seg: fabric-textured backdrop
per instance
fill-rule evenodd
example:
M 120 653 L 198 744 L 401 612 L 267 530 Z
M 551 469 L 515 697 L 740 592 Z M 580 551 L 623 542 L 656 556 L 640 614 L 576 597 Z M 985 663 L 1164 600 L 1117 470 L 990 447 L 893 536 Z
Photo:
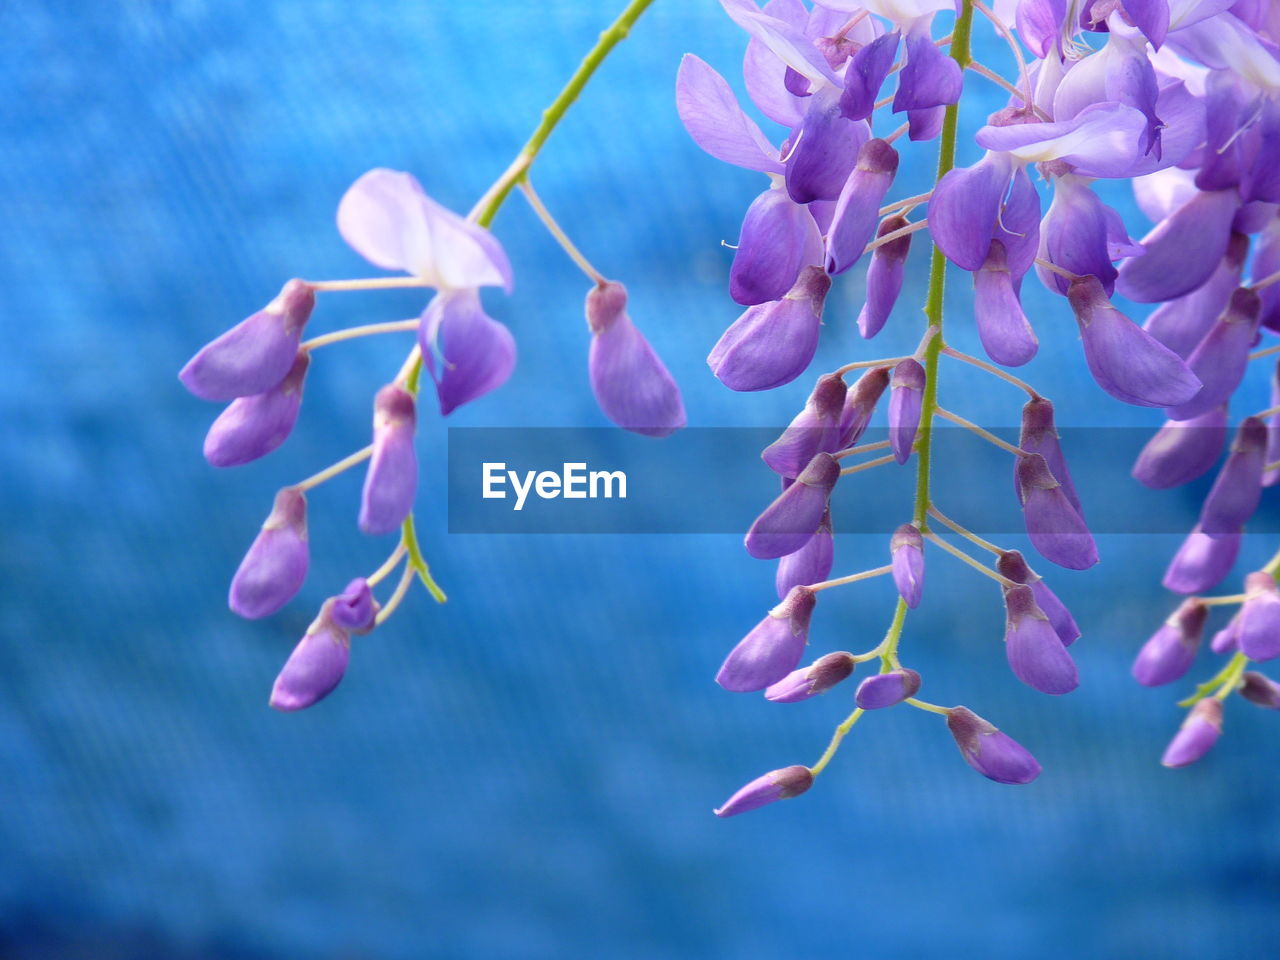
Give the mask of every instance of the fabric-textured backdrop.
M 399 341 L 361 341 L 316 355 L 300 427 L 278 455 L 233 472 L 205 466 L 199 444 L 215 409 L 184 394 L 174 373 L 196 347 L 270 298 L 285 278 L 369 274 L 332 228 L 336 199 L 369 166 L 409 169 L 444 203 L 464 210 L 505 164 L 614 9 L 601 2 L 201 0 L 24 0 L 0 7 L 0 356 L 0 955 L 16 958 L 601 958 L 1273 956 L 1280 889 L 1280 778 L 1274 762 L 1279 718 L 1236 703 L 1216 754 L 1191 770 L 1164 771 L 1157 756 L 1178 720 L 1171 693 L 1139 690 L 1126 675 L 1132 652 L 1173 605 L 1157 581 L 1176 538 L 1103 536 L 1097 569 L 1052 578 L 1083 624 L 1080 691 L 1058 700 L 1020 686 L 1004 665 L 999 598 L 967 570 L 933 557 L 925 606 L 910 619 L 903 650 L 934 701 L 967 703 L 1033 749 L 1047 769 L 1031 787 L 1001 788 L 967 769 L 938 718 L 905 709 L 866 719 L 809 796 L 728 822 L 708 811 L 759 771 L 815 758 L 848 705 L 847 692 L 789 708 L 722 692 L 710 681 L 723 654 L 772 602 L 772 566 L 748 559 L 735 536 L 447 536 L 443 424 L 424 415 L 420 517 L 433 567 L 453 599 L 441 608 L 417 591 L 387 627 L 357 643 L 349 676 L 330 701 L 302 715 L 280 716 L 265 707 L 271 679 L 320 600 L 385 553 L 354 531 L 356 476 L 312 496 L 313 573 L 298 602 L 268 622 L 241 623 L 225 610 L 225 583 L 268 509 L 272 491 L 366 442 L 372 392 L 398 368 Z M 706 370 L 704 354 L 736 312 L 724 291 L 728 241 L 761 179 L 701 155 L 674 117 L 672 86 L 679 55 L 691 49 L 733 76 L 744 41 L 711 0 L 659 0 L 570 113 L 535 168 L 540 193 L 588 255 L 631 288 L 633 313 L 682 382 L 692 425 L 783 425 L 804 399 L 806 380 L 764 395 L 731 395 Z M 518 273 L 515 296 L 485 298 L 518 338 L 521 363 L 508 387 L 454 415 L 461 425 L 604 426 L 586 383 L 582 280 L 515 196 L 495 224 Z M 1118 407 L 1088 380 L 1066 304 L 1039 291 L 1028 300 L 1044 346 L 1026 374 L 1056 400 L 1065 424 L 1156 424 L 1158 413 Z M 856 279 L 833 294 L 816 372 L 849 359 L 904 352 L 918 338 L 923 254 L 919 243 L 902 305 L 879 341 L 867 346 L 854 331 Z M 891 587 L 881 581 L 823 596 L 813 649 L 866 649 L 888 623 Z M 1147 495 L 1103 448 L 1074 452 L 1084 499 L 1117 498 L 1191 522 L 1196 492 Z M 415 315 L 421 295 L 396 293 L 325 295 L 312 329 Z M 943 391 L 974 420 L 1013 423 L 1017 393 L 954 371 Z M 707 476 L 705 490 L 671 489 L 670 510 L 696 511 L 699 496 L 766 497 L 773 486 L 762 467 L 747 476 Z M 882 562 L 884 539 L 845 535 L 838 541 L 838 571 Z M 950 290 L 950 337 L 973 349 L 964 283 Z M 901 194 L 928 188 L 933 150 L 904 157 Z M 993 89 L 971 76 L 965 131 L 1000 104 Z M 967 477 L 956 463 L 944 483 L 982 483 L 1006 497 L 1009 477 Z M 857 484 L 838 492 L 847 528 L 857 513 Z M 1255 537 L 1240 569 L 1275 548 Z M 981 55 L 1003 68 L 1003 49 L 986 39 Z M 1139 225 L 1130 199 L 1107 193 Z

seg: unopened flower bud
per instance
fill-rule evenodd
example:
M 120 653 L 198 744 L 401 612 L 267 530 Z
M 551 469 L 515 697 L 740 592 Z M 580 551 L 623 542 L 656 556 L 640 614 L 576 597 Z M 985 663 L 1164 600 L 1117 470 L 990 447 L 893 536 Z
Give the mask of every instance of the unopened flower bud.
M 855 694 L 856 705 L 865 710 L 881 709 L 896 705 L 913 696 L 919 691 L 921 684 L 921 677 L 916 671 L 906 668 L 899 668 L 891 671 L 868 677 L 859 684 Z
M 996 568 L 1001 575 L 1017 583 L 1030 585 L 1036 603 L 1047 616 L 1065 646 L 1069 646 L 1082 634 L 1070 612 L 1039 576 L 1032 571 L 1019 551 L 1011 550 L 1002 552 L 997 559 Z
M 844 381 L 836 374 L 827 374 L 818 379 L 803 409 L 792 421 L 783 434 L 763 451 L 762 459 L 775 472 L 784 477 L 797 477 L 818 452 L 836 452 L 839 439 L 841 419 L 847 392 Z
M 1152 687 L 1170 683 L 1182 677 L 1191 667 L 1199 646 L 1208 612 L 1207 606 L 1197 598 L 1190 598 L 1182 603 L 1164 623 L 1146 642 L 1140 650 L 1131 670 L 1133 676 L 1142 685 Z
M 1201 389 L 1188 400 L 1169 409 L 1169 417 L 1174 420 L 1185 420 L 1198 416 L 1226 403 L 1243 379 L 1250 351 L 1256 339 L 1259 325 L 1261 302 L 1257 293 L 1243 286 L 1233 293 L 1226 309 L 1186 360 L 1190 370 L 1202 383 Z
M 1246 671 L 1243 676 L 1243 682 L 1238 691 L 1242 697 L 1254 704 L 1271 709 L 1280 710 L 1280 685 L 1264 675 L 1255 671 Z
M 1199 527 L 1207 534 L 1215 536 L 1232 534 L 1253 516 L 1260 501 L 1267 434 L 1265 425 L 1256 417 L 1247 417 L 1241 422 L 1229 454 L 1202 506 Z
M 1007 366 L 1019 366 L 1028 362 L 1037 352 L 1038 340 L 1022 309 L 1018 291 L 1010 270 L 1005 246 L 999 239 L 993 239 L 982 267 L 974 273 L 974 315 L 980 339 L 987 354 L 994 362 Z
M 270 705 L 277 710 L 289 712 L 306 708 L 327 696 L 340 682 L 348 665 L 350 652 L 350 632 L 336 624 L 332 616 L 334 600 L 330 599 L 323 604 L 319 614 L 290 656 L 275 682 L 270 699 Z
M 1086 569 L 1098 562 L 1096 545 L 1084 521 L 1048 468 L 1045 458 L 1038 453 L 1019 457 L 1015 468 L 1017 485 L 1021 494 L 1027 531 L 1033 545 L 1045 558 L 1063 567 L 1080 570 Z
M 875 233 L 880 219 L 879 209 L 893 182 L 899 163 L 897 151 L 883 139 L 874 138 L 867 141 L 860 149 L 855 167 L 840 192 L 827 235 L 827 270 L 833 276 L 845 271 L 860 259 L 865 248 Z
M 351 632 L 363 634 L 373 629 L 379 606 L 373 596 L 366 578 L 358 577 L 351 581 L 340 595 L 335 597 L 329 614 L 336 625 Z
M 1245 580 L 1246 599 L 1239 610 L 1236 636 L 1238 647 L 1250 660 L 1261 662 L 1280 657 L 1280 590 L 1272 574 L 1260 571 L 1249 574 Z
M 1166 749 L 1161 762 L 1166 767 L 1179 767 L 1188 765 L 1200 759 L 1214 746 L 1222 732 L 1223 711 L 1221 702 L 1214 697 L 1208 697 L 1197 702 Z
M 280 610 L 295 596 L 305 580 L 309 564 L 305 494 L 294 487 L 286 487 L 277 493 L 272 510 L 232 579 L 228 602 L 232 611 L 248 619 L 257 619 L 268 616 Z
M 211 426 L 206 437 L 203 450 L 206 460 L 215 467 L 229 467 L 245 464 L 273 452 L 287 439 L 296 422 L 302 400 L 304 383 L 309 364 L 309 352 L 299 350 L 296 354 L 293 366 L 281 382 L 261 393 L 237 398 L 230 403 Z
M 363 532 L 374 535 L 388 533 L 398 529 L 412 508 L 417 490 L 418 468 L 414 444 L 414 432 L 416 420 L 414 397 L 406 390 L 394 383 L 381 388 L 376 397 L 373 430 L 373 451 L 364 482 L 358 524 Z
M 913 358 L 908 358 L 895 365 L 891 379 L 889 409 L 889 437 L 894 457 L 899 464 L 905 463 L 910 456 L 919 425 L 926 374 L 922 365 Z
M 1006 610 L 1006 655 L 1012 671 L 1022 682 L 1043 693 L 1059 695 L 1071 692 L 1080 684 L 1077 667 L 1047 616 L 1036 603 L 1032 589 L 1027 584 L 1004 587 Z
M 979 773 L 997 782 L 1009 784 L 1024 784 L 1033 781 L 1041 771 L 1041 766 L 1027 750 L 987 721 L 962 706 L 949 709 L 946 715 L 947 725 L 966 762 Z
M 856 320 L 863 339 L 871 339 L 883 328 L 895 305 L 903 285 L 905 274 L 905 265 L 911 245 L 911 234 L 907 233 L 874 248 L 865 279 L 865 302 Z M 876 230 L 877 240 L 905 228 L 910 224 L 901 214 L 885 217 Z
M 899 526 L 891 538 L 890 546 L 892 567 L 892 577 L 899 593 L 908 606 L 913 609 L 919 605 L 921 599 L 925 574 L 924 541 L 919 529 L 908 522 Z
M 1075 489 L 1055 425 L 1054 410 L 1052 402 L 1042 397 L 1034 397 L 1023 406 L 1018 447 L 1029 454 L 1040 454 L 1044 458 L 1052 476 L 1060 484 L 1064 494 L 1077 512 L 1083 516 L 1081 502 Z M 1024 499 L 1019 489 L 1019 502 Z
M 817 530 L 827 509 L 828 499 L 839 477 L 840 464 L 828 453 L 818 453 L 793 482 L 760 514 L 747 533 L 744 541 L 748 554 L 759 559 L 774 559 L 793 553 L 802 548 Z
M 805 586 L 795 586 L 783 601 L 771 610 L 728 655 L 717 674 L 716 681 L 724 689 L 737 692 L 751 692 L 762 690 L 779 681 L 796 668 L 803 654 L 811 617 L 816 601 L 816 594 Z
M 727 817 L 750 811 L 778 800 L 790 798 L 805 792 L 812 786 L 813 776 L 808 767 L 795 765 L 770 772 L 750 782 L 735 793 L 720 807 L 713 811 L 717 817 Z
M 1198 594 L 1214 587 L 1224 579 L 1232 568 L 1239 553 L 1242 531 L 1238 528 L 1234 533 L 1211 535 L 1204 533 L 1198 524 L 1188 536 L 1171 561 L 1162 581 L 1166 588 L 1182 594 Z
M 829 506 L 816 531 L 800 549 L 779 559 L 775 582 L 779 599 L 784 598 L 794 586 L 816 584 L 828 578 L 833 565 L 834 545 Z
M 766 689 L 765 696 L 769 701 L 784 703 L 798 702 L 822 694 L 850 676 L 855 668 L 855 662 L 851 654 L 844 652 L 835 652 L 823 656 L 808 666 L 795 670 Z
M 1144 447 L 1133 467 L 1132 474 L 1139 482 L 1152 489 L 1166 489 L 1187 483 L 1206 473 L 1218 459 L 1226 440 L 1227 428 L 1227 411 L 1224 405 L 1187 420 L 1166 422 Z
M 846 448 L 855 445 L 865 431 L 878 402 L 889 383 L 890 375 L 888 367 L 876 367 L 867 371 L 848 389 L 841 419 L 841 434 L 837 447 Z
M 277 386 L 287 376 L 294 365 L 302 331 L 314 307 L 315 295 L 313 288 L 300 280 L 290 280 L 270 304 L 205 346 L 188 362 L 178 376 L 195 396 L 212 401 L 227 401 L 263 393 Z

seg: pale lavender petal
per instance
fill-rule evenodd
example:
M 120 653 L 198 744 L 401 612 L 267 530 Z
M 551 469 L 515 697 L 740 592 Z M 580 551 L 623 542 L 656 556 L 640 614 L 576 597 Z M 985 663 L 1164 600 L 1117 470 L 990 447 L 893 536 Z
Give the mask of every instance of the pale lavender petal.
M 903 286 L 906 260 L 910 250 L 911 234 L 905 234 L 875 248 L 865 278 L 866 299 L 857 319 L 860 334 L 866 339 L 874 337 L 883 327 L 892 311 Z M 907 219 L 898 214 L 884 219 L 876 231 L 877 239 L 909 226 Z
M 817 348 L 823 303 L 831 282 L 820 267 L 810 266 L 803 271 L 790 292 L 781 300 L 750 307 L 729 327 L 708 355 L 708 363 L 714 373 L 726 386 L 739 391 L 756 391 L 770 389 L 792 381 L 808 367 Z
M 743 76 L 748 95 L 765 116 L 788 128 L 799 125 L 803 108 L 784 87 L 784 74 L 788 67 L 761 41 L 753 37 L 748 43 L 743 64 Z M 802 24 L 807 17 L 801 0 L 770 0 L 761 12 L 795 24 Z M 792 15 L 798 9 L 800 13 L 798 21 Z
M 763 192 L 752 202 L 744 218 L 729 277 L 729 294 L 739 304 L 752 305 L 780 299 L 791 289 L 804 266 L 822 264 L 824 255 L 821 235 L 812 215 L 806 207 L 795 203 L 781 187 L 774 187 Z
M 294 650 L 275 681 L 269 703 L 274 709 L 287 712 L 305 709 L 327 696 L 340 682 L 347 668 L 350 652 L 350 638 L 348 633 L 334 623 L 330 615 L 333 601 L 325 602 L 318 616 Z
M 840 192 L 827 238 L 827 270 L 832 275 L 839 274 L 857 262 L 876 231 L 880 218 L 879 209 L 892 183 L 898 167 L 899 157 L 893 147 L 880 138 L 866 141 L 859 152 L 856 165 Z
M 1241 233 L 1233 233 L 1224 257 L 1207 281 L 1194 291 L 1159 305 L 1146 320 L 1142 327 L 1156 339 L 1184 358 L 1188 357 L 1225 310 L 1232 294 L 1240 284 L 1243 266 L 1249 250 L 1249 238 Z
M 1185 484 L 1203 475 L 1214 465 L 1221 454 L 1227 438 L 1227 409 L 1223 406 L 1184 421 L 1167 421 L 1144 447 L 1132 469 L 1132 476 L 1150 489 L 1165 489 Z
M 681 120 L 693 140 L 707 153 L 724 162 L 758 171 L 780 173 L 783 168 L 776 151 L 755 123 L 743 112 L 727 82 L 709 65 L 692 54 L 686 54 L 681 61 L 676 83 L 676 106 Z
M 732 20 L 754 38 L 762 42 L 787 66 L 816 83 L 839 84 L 839 79 L 823 56 L 801 30 L 784 20 L 765 14 L 750 0 L 720 0 L 721 5 Z
M 972 167 L 955 169 L 947 173 L 935 187 L 928 205 L 929 230 L 935 242 L 947 257 L 964 269 L 974 271 L 980 269 L 985 261 L 1004 197 L 1009 187 L 1012 169 L 1009 159 L 1004 154 L 988 152 L 984 158 Z
M 398 529 L 412 508 L 417 489 L 418 467 L 414 449 L 415 407 L 413 396 L 400 386 L 391 384 L 380 389 L 375 399 L 373 438 L 373 451 L 363 486 L 358 524 L 363 532 L 374 535 L 389 533 Z
M 595 287 L 587 294 L 586 315 L 593 334 L 588 364 L 590 382 L 598 404 L 607 417 L 619 427 L 647 436 L 664 437 L 685 426 L 687 419 L 679 388 L 663 362 L 625 311 L 626 291 L 622 284 L 612 281 L 601 287 Z
M 855 702 L 858 707 L 865 710 L 882 709 L 893 706 L 915 695 L 920 690 L 921 678 L 918 672 L 907 668 L 899 668 L 888 672 L 868 677 L 859 684 L 855 694 Z
M 1167 684 L 1179 679 L 1188 672 L 1194 661 L 1202 636 L 1208 609 L 1197 597 L 1183 602 L 1177 609 L 1147 641 L 1140 650 L 1131 669 L 1132 675 L 1142 685 L 1152 687 Z
M 1237 629 L 1239 624 L 1238 614 L 1230 619 L 1224 628 L 1216 632 L 1210 642 L 1210 650 L 1217 655 L 1223 655 L 1234 651 L 1238 649 Z
M 1016 10 L 1016 28 L 1019 36 L 1037 59 L 1044 59 L 1052 49 L 1060 49 L 1063 25 L 1066 15 L 1066 0 L 1020 0 Z
M 245 464 L 271 453 L 281 445 L 292 431 L 299 413 L 310 355 L 306 350 L 297 350 L 292 368 L 282 382 L 263 393 L 238 398 L 229 404 L 210 427 L 204 442 L 203 452 L 207 462 L 216 467 L 229 467 Z
M 974 273 L 974 315 L 980 339 L 987 354 L 994 362 L 1007 366 L 1018 366 L 1026 363 L 1034 356 L 1038 348 L 1038 341 L 1024 313 L 1010 272 L 1004 247 L 1000 240 L 991 240 L 989 254 L 981 269 Z
M 797 666 L 803 654 L 816 594 L 804 586 L 797 586 L 775 607 L 731 651 L 718 672 L 716 682 L 724 689 L 737 692 L 751 692 L 762 690 L 785 677 Z
M 1026 749 L 988 722 L 964 707 L 954 707 L 947 711 L 947 725 L 966 762 L 979 773 L 997 782 L 1009 784 L 1024 784 L 1033 781 L 1041 771 L 1040 765 Z
M 422 315 L 418 333 L 419 345 L 435 383 L 441 414 L 445 415 L 503 385 L 512 373 L 516 360 L 516 345 L 509 329 L 485 314 L 476 288 L 442 292 L 434 298 Z
M 1121 266 L 1117 289 L 1128 298 L 1141 302 L 1165 301 L 1186 294 L 1200 286 L 1209 278 L 1225 254 L 1230 237 L 1232 221 L 1239 206 L 1239 195 L 1233 190 L 1198 193 L 1187 203 L 1159 225 L 1142 240 L 1146 253 L 1127 261 Z
M 302 332 L 314 308 L 315 296 L 313 288 L 299 280 L 290 280 L 272 302 L 202 348 L 181 370 L 178 377 L 194 395 L 210 401 L 226 401 L 262 393 L 278 386 L 289 373 L 294 364 Z
M 750 811 L 778 800 L 793 797 L 806 791 L 812 785 L 813 777 L 808 767 L 796 765 L 771 772 L 752 781 L 737 791 L 720 807 L 713 811 L 716 816 L 727 817 Z
M 1211 536 L 1232 535 L 1253 516 L 1259 504 L 1262 490 L 1262 474 L 1267 438 L 1265 425 L 1255 417 L 1247 417 L 1240 425 L 1228 456 L 1202 506 L 1199 528 Z
M 1081 175 L 1093 177 L 1127 177 L 1142 154 L 1140 144 L 1149 123 L 1141 111 L 1120 103 L 1109 102 L 1090 105 L 1068 121 L 983 126 L 974 137 L 978 145 L 990 151 L 1002 151 L 1024 164 L 1063 160 L 1075 167 Z
M 923 367 L 913 358 L 907 358 L 895 366 L 890 383 L 889 422 L 889 437 L 894 457 L 899 464 L 905 463 L 910 456 L 919 425 L 926 374 Z
M 803 547 L 818 529 L 827 509 L 828 498 L 840 474 L 839 462 L 826 453 L 819 453 L 791 484 L 758 516 L 746 535 L 744 542 L 748 553 L 759 559 L 776 559 L 795 552 Z
M 1158 342 L 1112 306 L 1097 278 L 1090 276 L 1073 279 L 1068 289 L 1068 296 L 1081 330 L 1087 363 L 1096 382 L 1111 395 L 1125 402 L 1143 406 L 1171 407 L 1190 399 L 1200 388 L 1200 382 L 1179 356 Z
M 236 572 L 230 586 L 228 601 L 231 611 L 248 619 L 259 619 L 278 612 L 295 596 L 305 580 L 309 564 L 305 493 L 293 487 L 286 487 L 277 492 L 272 510 Z
M 1128 17 L 1158 51 L 1161 46 L 1169 30 L 1170 20 L 1169 0 L 1124 0 L 1124 10 Z

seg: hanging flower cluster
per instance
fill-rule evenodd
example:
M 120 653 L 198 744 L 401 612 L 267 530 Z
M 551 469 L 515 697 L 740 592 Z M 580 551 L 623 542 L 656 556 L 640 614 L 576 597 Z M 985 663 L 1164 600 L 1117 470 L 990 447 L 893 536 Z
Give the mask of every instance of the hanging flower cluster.
M 398 374 L 374 396 L 371 443 L 345 459 L 277 493 L 272 510 L 231 581 L 228 605 L 238 615 L 255 620 L 279 612 L 301 590 L 309 566 L 306 492 L 347 469 L 368 462 L 356 523 L 369 536 L 399 533 L 399 542 L 376 572 L 352 580 L 342 592 L 328 599 L 276 679 L 269 704 L 282 712 L 307 708 L 329 694 L 346 673 L 352 635 L 367 633 L 394 613 L 416 575 L 439 602 L 445 600 L 423 557 L 412 519 L 420 469 L 414 443 L 423 368 L 433 383 L 441 417 L 503 385 L 514 371 L 517 347 L 509 329 L 484 312 L 482 288 L 512 289 L 512 269 L 500 244 L 486 225 L 513 187 L 521 189 L 550 232 L 593 280 L 585 310 L 589 333 L 588 380 L 604 415 L 620 427 L 658 438 L 685 426 L 685 412 L 677 384 L 628 314 L 626 288 L 595 271 L 554 222 L 529 183 L 527 171 L 543 140 L 570 103 L 562 95 L 513 165 L 466 218 L 434 202 L 411 174 L 385 169 L 369 170 L 350 187 L 339 204 L 336 223 L 343 238 L 374 266 L 406 276 L 315 282 L 291 279 L 274 301 L 201 349 L 180 372 L 180 379 L 196 397 L 228 404 L 209 430 L 204 447 L 205 458 L 217 468 L 245 464 L 273 452 L 286 440 L 299 416 L 306 374 L 315 349 L 359 336 L 415 331 L 418 340 Z M 356 327 L 302 340 L 319 292 L 395 287 L 430 287 L 436 291 L 419 318 Z M 603 37 L 570 86 L 589 74 L 647 3 L 629 8 Z M 372 589 L 404 563 L 399 581 L 383 606 L 374 597 Z
M 968 764 L 999 783 L 1029 783 L 1041 768 L 1024 748 L 964 707 L 942 707 L 917 698 L 922 677 L 900 663 L 899 646 L 907 613 L 923 601 L 926 540 L 999 583 L 1006 611 L 1005 648 L 1013 675 L 1044 694 L 1066 694 L 1079 682 L 1068 648 L 1081 634 L 1072 616 L 1021 554 L 990 543 L 943 514 L 934 499 L 930 470 L 933 421 L 940 416 L 1007 450 L 1031 545 L 1048 563 L 1080 571 L 1099 559 L 1057 435 L 1051 402 L 1002 368 L 1026 364 L 1039 347 L 1019 295 L 1028 274 L 1065 300 L 1078 322 L 1086 365 L 1101 389 L 1125 403 L 1165 409 L 1170 419 L 1140 458 L 1134 474 L 1147 485 L 1167 488 L 1211 469 L 1226 439 L 1226 403 L 1238 385 L 1261 325 L 1280 330 L 1280 181 L 1280 8 L 1266 2 L 1219 0 L 1017 0 L 988 7 L 980 0 L 790 0 L 720 0 L 727 15 L 749 35 L 742 76 L 758 111 L 790 131 L 777 146 L 743 110 L 725 80 L 697 56 L 686 55 L 677 80 L 678 113 L 695 142 L 717 159 L 762 173 L 770 183 L 746 211 L 729 275 L 729 294 L 746 309 L 713 347 L 707 362 L 720 382 L 739 392 L 772 389 L 804 375 L 814 357 L 832 279 L 868 257 L 858 329 L 869 340 L 887 324 L 901 290 L 913 232 L 927 229 L 934 244 L 924 334 L 913 356 L 851 362 L 818 378 L 804 408 L 762 456 L 783 488 L 746 534 L 751 556 L 777 560 L 778 605 L 730 652 L 716 679 L 722 687 L 789 703 L 822 694 L 874 660 L 880 669 L 857 684 L 854 709 L 815 765 L 779 769 L 749 783 L 716 812 L 723 817 L 804 792 L 863 713 L 903 703 L 942 715 Z M 1236 651 L 1227 670 L 1199 697 L 1164 761 L 1179 766 L 1207 751 L 1221 726 L 1221 697 L 1234 688 L 1255 702 L 1280 707 L 1280 686 L 1243 668 L 1249 661 L 1280 656 L 1279 556 L 1237 598 L 1189 599 L 1143 650 L 1134 672 L 1143 683 L 1168 682 L 1188 670 L 1209 604 L 1231 599 L 1243 605 L 1214 648 Z M 1226 576 L 1263 484 L 1280 477 L 1280 390 L 1273 407 L 1243 421 L 1197 527 L 1170 569 L 1166 584 L 1186 594 L 1202 591 Z M 886 565 L 832 580 L 834 489 L 841 477 L 912 460 L 917 503 L 890 539 Z M 829 653 L 801 667 L 820 591 L 888 574 L 901 594 L 884 641 L 865 653 Z M 937 402 L 943 356 L 977 366 L 1027 392 L 1018 445 L 1003 441 Z M 974 137 L 983 155 L 968 167 L 956 167 L 956 118 L 966 72 L 998 84 L 1011 98 Z M 943 339 L 942 290 L 948 260 L 973 281 L 973 323 L 991 363 L 953 350 Z M 928 194 L 889 201 L 904 135 L 909 142 L 939 140 L 939 179 Z M 1101 179 L 1130 181 L 1155 228 L 1139 241 L 1091 186 Z M 1018 72 L 1009 80 L 972 58 L 969 41 L 975 11 L 1009 44 Z M 888 441 L 858 444 L 887 390 Z M 1115 293 L 1158 306 L 1142 327 L 1111 303 Z M 933 522 L 994 556 L 989 567 L 932 530 Z M 934 19 L 955 12 L 952 34 L 935 40 Z M 1253 283 L 1241 280 L 1254 236 Z

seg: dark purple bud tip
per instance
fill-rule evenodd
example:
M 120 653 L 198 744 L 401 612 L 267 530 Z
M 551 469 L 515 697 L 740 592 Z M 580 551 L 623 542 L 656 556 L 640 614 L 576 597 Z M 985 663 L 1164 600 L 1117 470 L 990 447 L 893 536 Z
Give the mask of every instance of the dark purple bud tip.
M 828 453 L 822 452 L 815 455 L 793 484 L 789 486 L 761 513 L 747 533 L 744 541 L 748 554 L 759 559 L 776 559 L 795 552 L 803 547 L 817 530 L 827 509 L 828 499 L 840 473 L 839 463 Z
M 1068 646 L 1081 636 L 1080 630 L 1069 611 L 1038 575 L 1032 571 L 1019 551 L 1004 551 L 997 560 L 996 568 L 1001 575 L 1020 584 L 1030 585 L 1036 603 L 1047 616 L 1064 645 Z
M 375 399 L 373 434 L 373 450 L 363 488 L 358 524 L 363 532 L 374 535 L 388 533 L 398 529 L 412 508 L 417 488 L 418 466 L 413 444 L 415 421 L 415 405 L 413 396 L 395 383 L 380 389 Z
M 892 536 L 890 546 L 893 578 L 899 593 L 908 606 L 913 609 L 919 605 L 922 596 L 925 568 L 923 547 L 924 541 L 919 529 L 912 524 L 907 523 L 901 525 Z
M 1061 695 L 1073 691 L 1079 684 L 1078 672 L 1075 664 L 1049 619 L 1036 603 L 1033 590 L 1027 584 L 1004 588 L 1004 597 L 1007 611 L 1005 640 L 1007 659 L 1015 676 L 1030 687 L 1046 694 Z
M 773 702 L 784 703 L 798 702 L 824 693 L 850 676 L 855 668 L 855 662 L 851 654 L 842 651 L 825 655 L 808 666 L 794 671 L 765 690 L 765 698 Z
M 894 368 L 890 384 L 889 421 L 889 437 L 893 454 L 899 464 L 905 463 L 910 455 L 918 429 L 922 406 L 922 400 L 926 377 L 924 367 L 915 358 L 906 358 Z
M 315 293 L 310 286 L 299 280 L 289 280 L 275 300 L 201 349 L 186 365 L 179 374 L 181 381 L 196 396 L 212 401 L 226 401 L 262 393 L 278 385 L 288 374 L 294 362 L 302 331 L 314 307 Z
M 1200 759 L 1214 746 L 1222 732 L 1223 715 L 1221 702 L 1213 696 L 1197 702 L 1168 746 L 1161 761 L 1164 766 L 1172 768 L 1186 766 Z
M 289 658 L 275 682 L 269 703 L 274 709 L 287 712 L 299 710 L 310 706 L 327 696 L 340 682 L 348 665 L 350 650 L 349 633 L 334 622 L 331 614 L 334 601 L 328 600 Z
M 237 398 L 228 405 L 211 426 L 206 436 L 203 448 L 204 457 L 212 466 L 223 468 L 246 464 L 271 453 L 285 441 L 296 423 L 302 400 L 304 384 L 309 364 L 309 353 L 304 350 L 297 350 L 292 368 L 281 382 L 261 393 Z
M 305 494 L 295 488 L 287 487 L 277 493 L 272 510 L 233 578 L 229 594 L 229 606 L 233 612 L 248 619 L 257 619 L 268 616 L 282 609 L 296 594 L 305 580 L 309 563 Z
M 1040 453 L 1019 457 L 1015 470 L 1016 484 L 1022 498 L 1027 531 L 1033 545 L 1047 559 L 1065 568 L 1083 570 L 1098 562 L 1096 545 L 1083 519 L 1049 469 L 1046 459 Z
M 796 668 L 803 654 L 811 617 L 816 601 L 816 593 L 806 586 L 795 586 L 785 599 L 768 613 L 729 654 L 717 674 L 716 681 L 724 689 L 736 692 L 752 692 L 764 689 L 781 680 Z
M 1132 667 L 1132 675 L 1142 685 L 1152 687 L 1170 683 L 1184 676 L 1192 665 L 1201 640 L 1209 608 L 1198 599 L 1192 598 L 1183 602 L 1155 633 L 1143 645 Z
M 750 811 L 778 800 L 790 798 L 805 792 L 812 786 L 813 776 L 809 768 L 801 765 L 795 765 L 770 772 L 750 782 L 735 793 L 720 807 L 714 810 L 716 816 L 727 817 Z
M 1243 676 L 1243 683 L 1239 689 L 1240 695 L 1250 702 L 1262 707 L 1275 710 L 1280 710 L 1280 685 L 1264 675 L 1255 671 L 1246 671 Z
M 881 709 L 893 706 L 913 696 L 919 691 L 921 684 L 921 677 L 916 671 L 906 668 L 901 668 L 866 678 L 859 685 L 855 694 L 856 705 L 865 710 Z
M 1237 616 L 1236 639 L 1239 650 L 1252 660 L 1262 663 L 1280 656 L 1280 589 L 1272 575 L 1266 572 L 1258 571 L 1249 574 L 1245 580 L 1246 598 Z
M 624 285 L 616 281 L 609 281 L 601 285 L 596 285 L 587 293 L 586 300 L 585 313 L 588 326 L 592 333 L 599 333 L 609 328 L 622 314 L 626 309 L 628 301 L 627 292 Z
M 373 629 L 379 606 L 373 596 L 366 578 L 359 577 L 352 580 L 341 594 L 333 598 L 331 617 L 336 625 L 350 632 L 361 634 L 367 633 Z
M 966 762 L 979 773 L 997 782 L 1009 784 L 1024 784 L 1033 781 L 1041 771 L 1041 766 L 1026 749 L 985 720 L 963 706 L 947 710 L 947 725 Z

